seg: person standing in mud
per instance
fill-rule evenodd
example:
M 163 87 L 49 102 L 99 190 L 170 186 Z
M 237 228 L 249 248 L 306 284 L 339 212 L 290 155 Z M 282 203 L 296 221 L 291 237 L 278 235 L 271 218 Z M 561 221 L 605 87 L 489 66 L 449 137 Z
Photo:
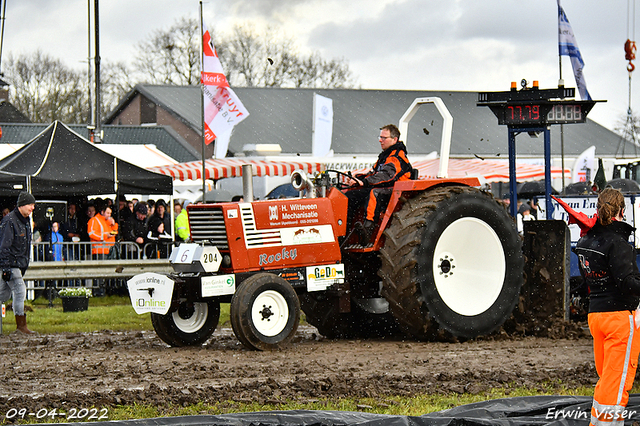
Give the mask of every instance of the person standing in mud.
M 640 312 L 636 312 L 640 298 L 640 275 L 636 261 L 635 248 L 629 244 L 629 237 L 635 228 L 623 221 L 625 202 L 622 192 L 608 187 L 600 193 L 597 203 L 597 222 L 578 242 L 575 250 L 579 260 L 580 271 L 590 290 L 590 299 L 588 321 L 593 340 L 595 364 L 599 379 L 595 388 L 590 425 L 622 425 L 626 406 L 635 376 L 640 349 Z M 634 313 L 639 316 L 637 322 L 634 318 Z
M 24 311 L 24 301 L 26 297 L 26 288 L 23 278 L 29 265 L 32 236 L 30 217 L 35 208 L 36 201 L 32 194 L 22 191 L 19 195 L 16 208 L 2 219 L 0 223 L 0 265 L 2 269 L 0 284 L 0 302 L 3 303 L 13 296 L 12 304 L 18 333 L 33 334 L 33 332 L 27 328 L 26 315 Z

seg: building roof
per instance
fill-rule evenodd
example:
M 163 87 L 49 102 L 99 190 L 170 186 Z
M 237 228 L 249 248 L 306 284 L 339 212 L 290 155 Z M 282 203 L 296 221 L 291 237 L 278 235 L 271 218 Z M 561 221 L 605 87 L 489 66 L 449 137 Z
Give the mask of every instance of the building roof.
M 479 93 L 456 91 L 408 91 L 386 90 L 251 88 L 233 88 L 251 115 L 235 127 L 230 141 L 229 150 L 236 153 L 242 152 L 244 144 L 280 144 L 283 154 L 310 154 L 312 149 L 312 125 L 313 93 L 333 99 L 334 116 L 332 148 L 335 153 L 345 155 L 370 154 L 380 152 L 377 137 L 381 126 L 391 123 L 396 124 L 416 97 L 440 97 L 454 117 L 451 154 L 455 157 L 505 158 L 508 154 L 508 134 L 506 126 L 500 126 L 489 108 L 476 106 Z M 121 109 L 140 93 L 169 111 L 196 131 L 201 133 L 201 89 L 197 86 L 138 85 L 107 118 L 107 122 L 115 117 Z M 564 156 L 577 156 L 591 145 L 596 146 L 596 155 L 613 157 L 622 152 L 632 155 L 637 152 L 631 144 L 610 130 L 587 118 L 587 123 L 564 125 Z M 406 140 L 409 154 L 425 154 L 440 150 L 442 119 L 432 104 L 421 108 L 410 123 L 408 135 L 402 135 L 401 139 Z M 544 153 L 543 138 L 530 138 L 527 134 L 518 136 L 516 149 L 518 157 L 540 157 Z M 560 126 L 554 125 L 551 131 L 551 148 L 553 156 L 559 156 L 562 150 L 561 143 Z
M 29 118 L 8 101 L 4 99 L 0 99 L 0 122 L 15 123 L 30 123 Z M 2 81 L 0 78 L 0 88 L 3 87 Z
M 200 154 L 169 126 L 107 126 L 101 127 L 104 132 L 103 142 L 108 144 L 155 145 L 158 149 L 179 162 L 193 161 L 200 158 Z M 28 142 L 49 126 L 45 124 L 30 124 L 0 123 L 2 134 L 0 138 L 0 144 L 24 144 Z M 73 131 L 84 137 L 88 137 L 88 131 L 86 125 L 67 125 Z

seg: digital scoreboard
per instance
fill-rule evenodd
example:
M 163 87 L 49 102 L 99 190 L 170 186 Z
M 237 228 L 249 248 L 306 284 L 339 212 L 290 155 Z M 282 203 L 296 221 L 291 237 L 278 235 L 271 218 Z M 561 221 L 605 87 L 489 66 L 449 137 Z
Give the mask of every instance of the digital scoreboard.
M 584 123 L 588 113 L 595 104 L 595 101 L 549 101 L 545 102 L 525 103 L 500 103 L 488 105 L 497 118 L 500 125 L 525 126 L 535 127 L 553 124 L 563 124 Z
M 503 92 L 491 92 L 479 93 L 478 106 L 488 106 L 498 119 L 499 124 L 514 127 L 544 127 L 548 125 L 582 123 L 586 122 L 587 115 L 597 101 L 583 101 L 564 99 L 575 95 L 575 89 L 561 87 L 557 89 L 540 90 L 535 87 L 518 91 L 514 90 Z

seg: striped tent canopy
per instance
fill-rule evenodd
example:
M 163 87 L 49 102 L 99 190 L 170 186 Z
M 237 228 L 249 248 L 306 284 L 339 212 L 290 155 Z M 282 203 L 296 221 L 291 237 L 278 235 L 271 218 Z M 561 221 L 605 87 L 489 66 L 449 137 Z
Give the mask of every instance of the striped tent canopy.
M 488 182 L 509 182 L 509 163 L 505 160 L 457 159 L 450 159 L 448 166 L 448 178 L 454 178 L 469 177 L 473 176 L 482 177 Z M 544 179 L 545 175 L 545 167 L 542 165 L 538 165 L 523 163 L 516 163 L 516 181 L 523 181 Z M 421 178 L 436 177 L 439 169 L 439 159 L 432 159 L 428 160 L 420 160 L 412 163 L 413 167 L 419 170 L 419 175 Z M 562 167 L 551 167 L 551 179 L 562 178 Z M 565 176 L 571 177 L 571 170 L 565 167 Z
M 293 171 L 302 170 L 310 174 L 324 169 L 322 163 L 312 162 L 276 161 L 260 160 L 241 158 L 226 158 L 224 159 L 209 159 L 205 160 L 205 179 L 219 180 L 225 178 L 238 177 L 242 177 L 242 166 L 248 164 L 253 165 L 253 176 L 289 176 Z M 202 179 L 202 161 L 193 161 L 169 166 L 154 167 L 149 170 L 171 176 L 177 180 L 195 180 Z

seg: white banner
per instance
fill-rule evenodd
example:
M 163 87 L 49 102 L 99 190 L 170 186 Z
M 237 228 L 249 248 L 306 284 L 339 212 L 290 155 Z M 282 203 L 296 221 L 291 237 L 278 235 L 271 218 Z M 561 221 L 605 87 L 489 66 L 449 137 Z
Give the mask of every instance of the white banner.
M 583 72 L 584 63 L 573 31 L 566 15 L 560 4 L 560 0 L 557 0 L 558 8 L 558 19 L 559 31 L 558 35 L 559 49 L 559 55 L 564 55 L 570 57 L 574 73 L 574 75 L 580 94 L 582 100 L 592 100 L 587 90 L 586 83 Z
M 208 145 L 220 135 L 231 132 L 232 127 L 247 117 L 249 113 L 237 96 L 229 86 L 213 44 L 208 30 L 203 26 L 203 52 L 201 76 L 203 95 L 204 121 L 205 143 Z M 226 153 L 226 146 L 224 152 Z
M 217 135 L 214 150 L 214 158 L 225 158 L 227 153 L 231 135 L 233 131 L 232 129 L 224 133 Z
M 314 93 L 313 104 L 313 120 L 312 153 L 313 157 L 324 157 L 332 155 L 331 147 L 332 139 L 333 117 L 333 112 L 332 99 L 319 95 Z
M 591 146 L 580 154 L 580 155 L 575 161 L 572 170 L 572 182 L 593 182 L 596 171 L 595 150 L 595 146 Z

